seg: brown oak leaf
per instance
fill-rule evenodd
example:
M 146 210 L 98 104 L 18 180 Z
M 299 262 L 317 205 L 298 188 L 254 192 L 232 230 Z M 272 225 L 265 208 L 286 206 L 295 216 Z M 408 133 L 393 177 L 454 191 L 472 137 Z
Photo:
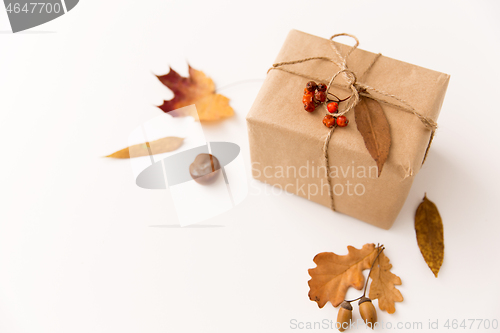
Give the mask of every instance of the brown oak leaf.
M 418 207 L 415 216 L 415 228 L 418 246 L 427 264 L 437 278 L 444 256 L 444 241 L 442 220 L 436 205 L 424 195 L 423 201 L 421 203 Z
M 378 300 L 379 309 L 387 311 L 390 315 L 395 312 L 395 302 L 403 302 L 403 297 L 399 290 L 395 288 L 395 285 L 401 285 L 401 279 L 390 271 L 392 264 L 390 264 L 389 258 L 381 252 L 375 263 L 370 275 L 372 280 L 369 293 L 369 298 Z
M 164 102 L 159 108 L 165 112 L 175 117 L 191 116 L 202 121 L 210 121 L 232 116 L 235 112 L 229 104 L 229 99 L 223 95 L 215 93 L 215 85 L 212 79 L 208 77 L 201 71 L 195 69 L 189 66 L 189 77 L 183 77 L 171 68 L 168 74 L 161 76 L 157 76 L 161 83 L 168 87 L 174 94 L 174 98 Z M 189 113 L 189 108 L 178 110 L 179 109 L 192 104 L 196 105 L 198 116 Z
M 380 176 L 383 167 L 388 157 L 391 144 L 391 137 L 389 124 L 385 114 L 379 102 L 370 98 L 362 97 L 360 101 L 355 108 L 355 119 L 358 130 L 362 136 L 368 151 L 377 164 L 378 172 L 378 176 Z
M 348 254 L 343 256 L 336 255 L 335 253 L 327 252 L 320 253 L 314 257 L 314 261 L 318 266 L 308 271 L 311 278 L 308 282 L 310 288 L 309 297 L 312 301 L 316 301 L 321 309 L 329 300 L 334 307 L 336 307 L 341 304 L 345 297 L 348 288 L 353 287 L 359 290 L 363 288 L 365 279 L 362 271 L 370 268 L 378 251 L 374 244 L 365 244 L 360 250 L 348 245 Z
M 184 139 L 177 137 L 167 137 L 153 141 L 135 145 L 125 148 L 105 157 L 124 159 L 134 157 L 138 157 L 151 155 L 174 151 L 179 148 L 182 144 Z

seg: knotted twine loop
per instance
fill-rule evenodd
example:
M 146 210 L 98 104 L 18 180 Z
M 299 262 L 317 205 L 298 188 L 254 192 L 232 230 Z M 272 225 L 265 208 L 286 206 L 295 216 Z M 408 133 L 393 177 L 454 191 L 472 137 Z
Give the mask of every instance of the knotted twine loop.
M 433 131 L 437 129 L 437 124 L 430 118 L 423 115 L 417 111 L 407 102 L 397 96 L 376 88 L 370 86 L 357 80 L 356 74 L 348 68 L 347 63 L 348 58 L 351 54 L 359 45 L 359 40 L 353 35 L 345 33 L 334 34 L 330 39 L 331 46 L 335 52 L 338 60 L 330 57 L 322 56 L 309 57 L 301 59 L 276 63 L 268 70 L 268 74 L 271 70 L 276 69 L 316 81 L 324 81 L 324 79 L 315 77 L 301 73 L 296 72 L 282 66 L 284 66 L 296 64 L 314 60 L 323 60 L 331 62 L 339 67 L 339 71 L 332 76 L 327 87 L 327 92 L 329 92 L 332 86 L 336 86 L 346 89 L 351 90 L 347 105 L 344 110 L 338 112 L 336 116 L 344 115 L 354 109 L 360 100 L 360 96 L 367 97 L 376 100 L 381 103 L 393 106 L 405 112 L 415 115 L 427 129 Z M 333 39 L 340 36 L 345 36 L 353 38 L 356 43 L 348 51 L 345 57 L 342 56 Z M 379 52 L 374 58 L 367 68 L 360 76 L 361 78 L 366 75 L 381 55 Z M 343 73 L 348 85 L 346 86 L 334 83 L 335 78 Z M 376 95 L 383 96 L 392 100 L 392 102 L 377 97 Z
M 382 103 L 393 106 L 401 110 L 415 115 L 431 133 L 429 144 L 426 150 L 422 164 L 424 163 L 437 126 L 436 122 L 430 118 L 425 116 L 418 112 L 406 101 L 394 95 L 368 85 L 357 81 L 357 77 L 355 73 L 347 67 L 347 62 L 348 58 L 359 45 L 359 40 L 353 35 L 345 33 L 340 33 L 334 35 L 329 39 L 338 59 L 323 56 L 311 57 L 296 60 L 277 63 L 273 64 L 269 71 L 276 69 L 313 80 L 322 82 L 322 79 L 296 72 L 282 66 L 297 64 L 313 60 L 325 60 L 334 63 L 339 69 L 331 78 L 328 83 L 326 93 L 329 94 L 332 86 L 338 86 L 345 89 L 349 89 L 351 93 L 347 98 L 347 106 L 336 114 L 337 117 L 346 114 L 355 108 L 360 101 L 360 96 L 370 98 Z M 325 140 L 323 147 L 328 184 L 329 184 L 331 209 L 335 211 L 333 188 L 329 170 L 329 158 L 328 149 L 331 138 L 334 131 L 337 126 L 333 126 L 330 130 Z M 355 43 L 348 51 L 344 57 L 337 46 L 332 40 L 341 36 L 346 36 L 354 39 Z M 380 57 L 382 53 L 378 53 L 362 74 L 361 78 L 366 75 Z M 335 79 L 342 73 L 347 83 L 347 86 L 334 84 Z M 369 92 L 371 92 L 389 98 L 397 103 L 378 98 Z M 326 108 L 326 103 L 321 104 L 327 109 Z

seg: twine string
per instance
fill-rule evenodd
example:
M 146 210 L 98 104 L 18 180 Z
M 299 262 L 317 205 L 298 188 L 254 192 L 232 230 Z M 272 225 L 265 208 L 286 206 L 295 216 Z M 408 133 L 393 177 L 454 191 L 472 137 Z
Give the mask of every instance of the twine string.
M 412 114 L 418 118 L 425 127 L 431 131 L 431 138 L 424 157 L 424 163 L 435 132 L 437 128 L 437 123 L 430 118 L 423 115 L 413 108 L 409 103 L 395 95 L 373 87 L 359 81 L 355 73 L 347 67 L 347 61 L 349 57 L 359 45 L 359 40 L 353 35 L 345 33 L 334 34 L 330 39 L 332 48 L 336 54 L 336 58 L 321 56 L 309 57 L 301 59 L 276 63 L 268 70 L 268 74 L 271 70 L 276 69 L 295 75 L 317 81 L 323 81 L 322 79 L 301 73 L 296 72 L 283 66 L 285 66 L 297 64 L 315 60 L 322 60 L 334 63 L 340 69 L 330 78 L 326 92 L 328 94 L 333 86 L 349 90 L 350 91 L 345 108 L 341 111 L 339 110 L 336 116 L 342 116 L 353 110 L 360 101 L 360 96 L 373 99 L 377 101 L 397 108 L 405 112 Z M 328 147 L 334 131 L 337 126 L 335 125 L 330 130 L 324 142 L 323 151 L 328 183 L 329 184 L 331 209 L 335 212 L 334 196 L 332 182 L 329 170 L 329 160 Z M 342 55 L 339 49 L 333 40 L 341 36 L 346 36 L 354 39 L 355 43 L 347 52 L 345 56 Z M 381 56 L 381 53 L 378 53 L 360 76 L 360 78 L 364 77 L 372 68 Z M 337 77 L 342 74 L 348 86 L 337 84 L 334 82 Z M 379 95 L 389 99 L 390 101 L 376 96 Z M 326 103 L 322 103 L 323 106 L 326 110 Z
M 291 74 L 318 81 L 324 81 L 323 79 L 294 71 L 282 66 L 284 66 L 302 63 L 315 60 L 323 60 L 331 62 L 338 66 L 339 70 L 330 78 L 327 88 L 328 93 L 333 85 L 334 86 L 350 90 L 351 94 L 349 97 L 347 105 L 343 110 L 338 112 L 337 116 L 344 115 L 352 110 L 359 102 L 361 96 L 365 96 L 415 115 L 423 124 L 426 128 L 433 131 L 437 129 L 437 124 L 430 118 L 423 115 L 413 108 L 409 103 L 393 94 L 384 91 L 370 86 L 357 80 L 356 74 L 347 67 L 347 60 L 351 53 L 359 46 L 359 40 L 353 35 L 344 33 L 333 35 L 330 39 L 331 45 L 339 60 L 330 57 L 322 56 L 309 57 L 301 59 L 276 63 L 269 68 L 268 73 L 273 69 L 277 69 Z M 346 56 L 342 56 L 337 46 L 333 41 L 333 39 L 340 36 L 347 36 L 352 38 L 357 42 L 347 52 Z M 365 76 L 374 65 L 381 55 L 380 53 L 374 57 L 369 65 L 360 77 Z M 334 83 L 334 80 L 342 73 L 347 82 L 347 86 Z M 391 101 L 381 98 L 369 93 L 369 91 L 392 100 Z

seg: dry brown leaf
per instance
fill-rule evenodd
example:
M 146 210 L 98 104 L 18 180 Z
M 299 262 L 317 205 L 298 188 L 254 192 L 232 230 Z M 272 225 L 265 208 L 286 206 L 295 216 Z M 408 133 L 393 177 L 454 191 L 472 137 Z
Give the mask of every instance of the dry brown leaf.
M 389 124 L 385 114 L 379 102 L 370 98 L 362 97 L 360 101 L 355 108 L 355 119 L 358 130 L 364 139 L 365 145 L 368 151 L 377 164 L 378 172 L 378 176 L 380 176 L 383 167 L 388 157 L 391 144 L 391 137 Z
M 177 137 L 167 137 L 153 141 L 135 145 L 125 148 L 105 157 L 125 159 L 133 157 L 138 157 L 151 155 L 169 152 L 173 151 L 179 148 L 182 144 L 184 139 Z
M 310 299 L 317 302 L 321 309 L 329 300 L 334 307 L 341 304 L 345 297 L 348 288 L 353 287 L 360 290 L 364 287 L 364 281 L 363 270 L 370 268 L 378 251 L 374 244 L 365 244 L 360 250 L 348 245 L 348 255 L 340 256 L 330 252 L 323 252 L 315 256 L 314 261 L 318 267 L 309 270 L 309 274 L 312 278 L 308 282 L 310 288 L 309 295 Z
M 415 216 L 415 228 L 418 245 L 423 256 L 427 264 L 437 278 L 444 256 L 444 241 L 442 220 L 435 204 L 431 201 L 425 195 L 422 202 L 418 207 Z
M 392 264 L 390 264 L 389 258 L 382 252 L 381 252 L 375 263 L 370 276 L 372 280 L 369 293 L 369 298 L 378 300 L 379 309 L 387 311 L 390 315 L 395 312 L 395 302 L 403 302 L 403 297 L 399 290 L 395 288 L 395 285 L 401 285 L 401 279 L 390 271 Z
M 176 110 L 189 105 L 195 104 L 200 121 L 212 121 L 231 116 L 235 113 L 229 104 L 229 99 L 223 95 L 215 93 L 215 83 L 201 71 L 196 70 L 189 66 L 189 77 L 183 77 L 172 69 L 165 75 L 156 77 L 174 93 L 174 98 L 163 103 L 159 108 L 175 117 L 193 116 L 197 119 L 196 115 L 189 114 L 189 110 Z

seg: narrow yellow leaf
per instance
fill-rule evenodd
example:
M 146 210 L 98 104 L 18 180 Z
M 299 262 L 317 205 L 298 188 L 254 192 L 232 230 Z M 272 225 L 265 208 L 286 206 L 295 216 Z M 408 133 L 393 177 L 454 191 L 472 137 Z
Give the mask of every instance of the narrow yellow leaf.
M 139 144 L 138 144 L 125 148 L 105 157 L 124 159 L 159 154 L 173 151 L 179 148 L 182 144 L 184 139 L 177 137 L 167 137 L 153 141 Z
M 425 196 L 422 202 L 418 207 L 415 216 L 415 228 L 418 245 L 423 256 L 427 264 L 437 278 L 444 256 L 444 241 L 442 220 L 438 210 L 435 204 Z

